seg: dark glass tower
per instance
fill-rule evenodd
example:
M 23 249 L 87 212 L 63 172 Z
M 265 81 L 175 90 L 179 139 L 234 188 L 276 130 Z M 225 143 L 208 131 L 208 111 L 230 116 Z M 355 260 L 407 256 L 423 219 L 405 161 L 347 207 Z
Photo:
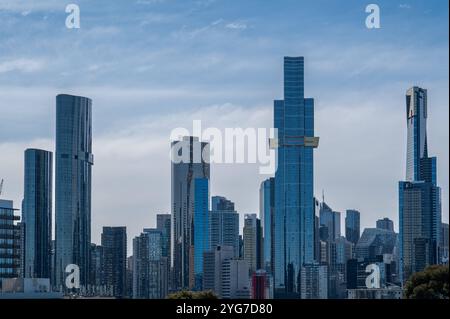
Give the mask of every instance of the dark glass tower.
M 405 282 L 413 273 L 423 270 L 426 266 L 438 263 L 439 245 L 441 226 L 441 189 L 437 186 L 436 157 L 428 157 L 427 128 L 428 107 L 427 102 L 427 90 L 417 87 L 413 87 L 406 92 L 407 148 L 406 181 L 399 182 L 399 205 L 400 255 L 400 281 Z
M 52 229 L 52 213 L 53 157 L 52 153 L 44 150 L 32 149 L 25 150 L 24 183 L 24 199 L 23 204 L 22 221 L 25 225 L 25 255 L 24 259 L 25 277 L 30 278 L 51 278 L 51 251 Z
M 260 215 L 261 223 L 263 230 L 263 235 L 264 263 L 264 267 L 271 275 L 273 268 L 273 238 L 274 212 L 275 183 L 275 178 L 270 178 L 265 180 L 261 183 L 260 190 Z
M 91 236 L 91 185 L 93 160 L 92 147 L 92 102 L 89 98 L 69 95 L 58 95 L 56 99 L 56 175 L 55 184 L 56 188 L 55 195 L 55 232 L 56 244 L 55 267 L 56 271 L 55 278 L 57 288 L 63 286 L 65 282 L 65 270 L 68 264 L 77 264 L 80 270 L 80 285 L 84 286 L 88 283 L 89 255 Z
M 124 297 L 126 292 L 126 268 L 127 246 L 127 242 L 126 227 L 103 227 L 103 231 L 101 237 L 101 241 L 103 249 L 103 263 L 104 267 L 103 272 L 104 282 L 108 287 L 112 287 L 113 291 L 113 296 L 118 297 Z
M 360 213 L 359 211 L 350 209 L 346 211 L 345 226 L 345 236 L 347 240 L 355 245 L 356 245 L 360 237 Z
M 274 126 L 278 130 L 277 169 L 275 177 L 275 233 L 274 240 L 275 262 L 274 266 L 275 292 L 279 297 L 292 298 L 300 297 L 301 269 L 304 264 L 314 263 L 314 237 L 315 223 L 313 189 L 313 149 L 318 146 L 318 138 L 314 137 L 314 99 L 304 98 L 304 57 L 284 57 L 284 100 L 275 100 L 274 105 Z

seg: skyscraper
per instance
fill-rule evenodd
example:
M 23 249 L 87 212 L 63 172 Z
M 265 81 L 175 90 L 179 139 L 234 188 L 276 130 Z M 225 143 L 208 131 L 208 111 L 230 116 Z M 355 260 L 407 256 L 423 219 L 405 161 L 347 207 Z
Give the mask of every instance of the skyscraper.
M 91 191 L 93 156 L 92 151 L 92 102 L 89 98 L 69 95 L 57 95 L 56 100 L 56 156 L 55 227 L 56 248 L 55 265 L 56 271 L 55 278 L 58 289 L 65 281 L 65 269 L 70 263 L 78 266 L 80 270 L 80 283 L 83 287 L 88 281 L 89 259 L 89 253 L 91 237 Z
M 13 201 L 0 199 L 0 284 L 2 278 L 13 278 L 18 277 L 20 270 L 20 255 L 18 250 L 21 248 L 20 243 L 21 239 L 18 235 L 17 230 L 20 228 L 14 223 L 21 218 L 15 214 L 16 209 L 13 208 Z
M 24 196 L 22 216 L 22 221 L 25 226 L 25 257 L 24 259 L 25 277 L 30 278 L 51 278 L 51 251 L 52 229 L 52 196 L 53 174 L 52 153 L 44 150 L 32 149 L 25 150 L 24 185 Z
M 235 259 L 239 257 L 239 215 L 235 210 L 234 203 L 224 197 L 216 196 L 212 196 L 212 207 L 209 218 L 210 218 L 210 236 L 211 250 L 214 250 L 214 246 L 229 246 L 233 248 L 234 255 Z
M 276 294 L 280 297 L 295 298 L 301 297 L 300 280 L 302 264 L 314 262 L 314 235 L 315 223 L 313 189 L 313 149 L 318 146 L 318 138 L 314 136 L 314 99 L 304 98 L 304 57 L 284 57 L 284 100 L 275 100 L 274 105 L 274 126 L 278 131 L 278 139 L 275 144 L 277 148 L 277 170 L 275 176 L 275 214 L 274 253 L 275 261 L 274 282 Z
M 203 263 L 203 253 L 210 250 L 210 222 L 209 199 L 209 180 L 206 178 L 198 178 L 194 180 L 195 193 L 194 202 L 194 246 L 193 244 L 194 274 L 190 279 L 195 281 L 190 283 L 190 287 L 194 287 L 197 291 L 202 289 Z
M 184 137 L 182 141 L 178 141 L 172 142 L 171 191 L 172 212 L 171 243 L 171 265 L 173 273 L 173 289 L 177 290 L 185 288 L 192 288 L 194 282 L 193 278 L 194 270 L 192 267 L 194 264 L 194 245 L 195 231 L 194 226 L 195 194 L 195 179 L 209 179 L 210 175 L 209 152 L 209 143 L 200 142 L 197 137 Z
M 356 210 L 347 210 L 346 212 L 345 225 L 345 236 L 348 241 L 354 244 L 356 244 L 358 241 L 360 237 L 360 212 Z
M 170 256 L 170 246 L 171 216 L 170 214 L 157 214 L 157 228 L 160 232 L 161 230 L 162 238 L 162 256 L 165 257 L 169 258 Z
M 208 251 L 204 252 L 204 265 L 203 288 L 205 290 L 210 290 L 215 292 L 219 297 L 222 296 L 222 271 L 223 263 L 227 260 L 234 259 L 234 247 L 230 246 L 224 246 L 218 245 L 213 247 Z
M 162 234 L 160 230 L 151 228 L 153 229 L 144 229 L 143 233 L 133 239 L 133 261 L 132 263 L 133 291 L 132 295 L 134 299 L 162 299 L 167 296 L 168 286 L 167 257 L 162 257 Z
M 260 188 L 260 193 L 259 197 L 260 201 L 260 215 L 261 223 L 263 230 L 263 247 L 264 251 L 263 256 L 263 265 L 266 270 L 271 274 L 273 269 L 273 244 L 274 218 L 275 202 L 274 198 L 275 196 L 275 178 L 269 178 L 262 182 Z
M 321 240 L 325 240 L 332 241 L 338 238 L 340 238 L 341 234 L 341 223 L 340 216 L 341 216 L 340 212 L 333 211 L 331 207 L 329 206 L 323 201 L 320 205 L 319 215 L 320 215 L 320 227 L 326 227 L 326 230 L 323 232 Z
M 101 236 L 101 240 L 103 249 L 104 280 L 104 284 L 112 288 L 113 294 L 116 297 L 125 297 L 126 293 L 126 269 L 127 247 L 127 240 L 126 227 L 103 227 L 103 232 Z
M 376 221 L 376 228 L 381 229 L 389 230 L 390 231 L 394 231 L 394 225 L 393 221 L 388 218 L 384 218 Z
M 428 157 L 427 126 L 428 111 L 427 98 L 427 90 L 417 87 L 411 87 L 406 94 L 407 145 L 406 172 L 406 181 L 399 182 L 399 210 L 400 250 L 400 279 L 403 283 L 414 273 L 422 270 L 428 265 L 438 263 L 440 233 L 441 229 L 441 189 L 437 186 L 436 157 Z
M 262 269 L 263 263 L 262 231 L 261 225 L 261 221 L 258 219 L 256 214 L 246 214 L 244 221 L 243 235 L 244 249 L 244 258 L 248 263 L 249 269 L 251 273 L 255 272 L 257 270 Z

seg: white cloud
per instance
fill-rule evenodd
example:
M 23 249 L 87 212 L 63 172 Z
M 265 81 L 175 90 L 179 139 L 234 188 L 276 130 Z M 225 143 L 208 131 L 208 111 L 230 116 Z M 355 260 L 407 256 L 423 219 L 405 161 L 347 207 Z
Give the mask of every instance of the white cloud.
M 412 8 L 410 4 L 400 4 L 399 7 L 401 9 L 411 9 Z
M 38 71 L 44 68 L 46 64 L 42 60 L 28 59 L 24 58 L 22 59 L 17 59 L 0 62 L 0 73 L 4 73 L 16 71 L 21 72 L 33 72 Z
M 239 30 L 243 30 L 247 29 L 247 24 L 242 22 L 231 22 L 226 25 L 226 28 L 230 29 Z

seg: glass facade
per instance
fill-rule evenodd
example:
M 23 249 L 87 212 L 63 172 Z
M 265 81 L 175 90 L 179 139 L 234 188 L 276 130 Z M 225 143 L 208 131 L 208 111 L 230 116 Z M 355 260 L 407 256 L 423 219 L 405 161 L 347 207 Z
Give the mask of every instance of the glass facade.
M 304 57 L 284 57 L 284 100 L 275 100 L 274 105 L 274 126 L 278 130 L 277 169 L 275 177 L 275 241 L 274 245 L 275 259 L 275 270 L 274 274 L 275 290 L 278 296 L 298 298 L 301 292 L 300 285 L 301 269 L 303 264 L 314 263 L 314 235 L 315 223 L 313 189 L 313 148 L 318 146 L 318 138 L 314 138 L 314 99 L 304 99 Z
M 261 223 L 263 230 L 263 238 L 264 260 L 264 267 L 271 275 L 273 267 L 273 229 L 274 219 L 275 199 L 274 201 L 275 193 L 275 178 L 269 178 L 261 183 L 260 190 L 260 215 Z
M 417 87 L 413 87 L 407 91 L 406 96 L 407 133 L 407 150 L 406 181 L 415 181 L 420 180 L 420 159 L 427 156 L 427 118 L 428 114 L 427 107 L 427 90 Z
M 209 180 L 205 178 L 199 178 L 194 181 L 195 192 L 194 211 L 194 225 L 193 229 L 194 235 L 194 281 L 195 279 L 194 287 L 197 291 L 202 289 L 203 263 L 203 253 L 210 250 L 210 234 L 209 189 Z
M 346 212 L 345 225 L 345 236 L 348 241 L 354 244 L 356 244 L 358 241 L 360 237 L 360 212 L 356 210 L 347 210 Z
M 13 202 L 9 200 L 0 200 L 0 278 L 11 278 L 18 277 L 20 269 L 20 256 L 19 252 L 20 246 L 20 238 L 17 231 L 19 226 L 15 225 L 15 221 L 19 220 L 19 216 L 14 215 L 16 210 L 13 207 Z
M 22 216 L 22 221 L 25 226 L 25 255 L 24 259 L 25 277 L 30 278 L 51 278 L 51 251 L 52 229 L 52 211 L 53 157 L 52 153 L 44 150 L 30 149 L 25 150 L 24 185 L 24 196 Z
M 417 87 L 411 87 L 406 94 L 407 142 L 406 177 L 406 181 L 399 182 L 399 201 L 400 261 L 400 279 L 403 283 L 414 273 L 422 270 L 428 265 L 439 263 L 439 243 L 441 228 L 441 189 L 437 185 L 437 158 L 428 156 L 427 127 L 428 108 L 427 101 L 427 90 Z
M 209 152 L 209 143 L 200 142 L 197 137 L 184 137 L 183 140 L 172 142 L 171 191 L 172 212 L 171 241 L 171 266 L 173 270 L 172 287 L 175 290 L 188 289 L 193 288 L 195 282 L 194 277 L 194 229 L 195 191 L 195 179 L 209 179 L 210 175 Z
M 127 246 L 127 242 L 126 227 L 103 227 L 103 231 L 101 237 L 101 241 L 103 249 L 103 262 L 104 268 L 103 270 L 104 282 L 108 287 L 112 287 L 113 296 L 118 297 L 124 297 L 126 292 L 126 268 Z
M 89 252 L 91 237 L 91 191 L 93 158 L 92 149 L 92 102 L 89 98 L 69 95 L 58 95 L 56 99 L 56 139 L 55 218 L 55 235 L 56 241 L 55 272 L 56 288 L 62 287 L 65 282 L 65 268 L 70 264 L 77 264 L 80 270 L 80 284 L 84 287 L 88 282 L 89 258 Z
M 234 203 L 228 200 L 224 197 L 216 196 L 212 196 L 212 207 L 209 218 L 210 218 L 210 248 L 213 249 L 217 246 L 229 246 L 233 248 L 234 255 L 235 259 L 239 257 L 239 214 L 234 209 Z

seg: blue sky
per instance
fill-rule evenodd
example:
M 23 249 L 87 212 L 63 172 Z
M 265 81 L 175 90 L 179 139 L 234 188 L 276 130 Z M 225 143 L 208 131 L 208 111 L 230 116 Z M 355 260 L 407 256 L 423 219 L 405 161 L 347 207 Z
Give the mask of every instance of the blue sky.
M 98 241 L 101 225 L 126 225 L 130 236 L 136 235 L 142 228 L 154 225 L 154 213 L 170 211 L 170 163 L 167 156 L 170 130 L 180 126 L 190 128 L 194 119 L 201 119 L 205 126 L 226 127 L 270 127 L 272 122 L 272 100 L 282 98 L 282 58 L 286 55 L 303 55 L 306 62 L 305 94 L 316 99 L 316 134 L 321 137 L 321 144 L 315 154 L 315 194 L 320 195 L 323 188 L 329 205 L 340 211 L 353 207 L 361 211 L 363 227 L 372 226 L 377 218 L 390 217 L 397 223 L 397 181 L 404 178 L 406 130 L 404 96 L 409 86 L 418 85 L 428 89 L 430 113 L 428 135 L 431 154 L 438 156 L 439 182 L 443 189 L 443 219 L 448 221 L 448 68 L 448 1 L 371 1 L 381 8 L 381 29 L 370 30 L 365 27 L 365 7 L 370 1 L 348 0 L 293 1 L 155 0 L 112 1 L 96 0 L 73 1 L 50 0 L 0 0 L 0 176 L 6 179 L 4 196 L 15 200 L 17 207 L 23 194 L 23 151 L 27 146 L 54 150 L 55 94 L 64 93 L 84 95 L 93 98 L 94 152 L 93 240 Z M 258 184 L 263 178 L 252 165 L 230 166 L 213 167 L 211 193 L 230 197 L 241 213 L 258 212 Z M 70 30 L 65 27 L 65 5 L 77 3 L 81 10 L 81 29 Z

